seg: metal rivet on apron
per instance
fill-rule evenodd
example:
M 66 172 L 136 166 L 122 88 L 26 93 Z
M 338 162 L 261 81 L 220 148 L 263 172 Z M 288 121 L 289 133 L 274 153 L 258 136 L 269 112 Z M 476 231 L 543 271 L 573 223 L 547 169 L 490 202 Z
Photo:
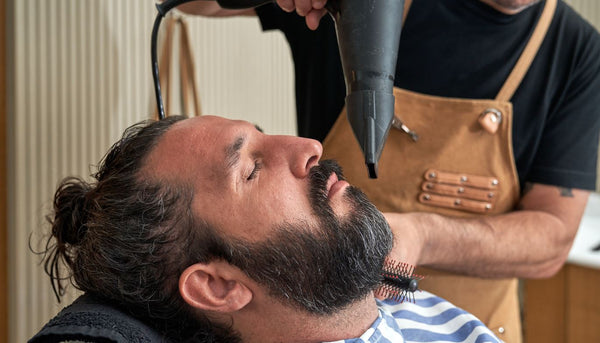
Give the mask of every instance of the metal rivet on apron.
M 491 183 L 493 183 L 491 184 L 495 186 L 499 184 L 499 181 L 497 179 L 494 179 L 494 181 L 493 179 Z
M 405 133 L 409 135 L 412 140 L 416 142 L 419 138 L 419 135 L 414 131 L 408 128 L 398 117 L 394 116 L 392 120 L 392 126 L 395 128 L 400 130 Z
M 502 120 L 502 113 L 498 110 L 493 108 L 489 108 L 482 112 L 479 117 L 478 120 L 481 126 L 488 132 L 492 134 L 496 133 Z
M 427 183 L 426 186 L 427 189 L 432 189 L 434 187 L 432 183 Z
M 431 196 L 427 194 L 423 196 L 424 200 L 430 200 L 431 198 Z
M 465 191 L 466 190 L 462 187 L 461 187 L 459 188 L 458 189 L 458 193 L 464 193 Z
M 436 178 L 437 176 L 435 172 L 431 172 L 430 174 L 429 172 L 429 177 L 432 178 Z
M 499 333 L 502 334 L 506 331 L 505 330 L 503 327 L 499 327 L 498 330 Z
M 463 182 L 467 182 L 468 180 L 467 176 L 461 176 L 460 181 Z
M 489 192 L 491 193 L 488 193 L 488 198 L 493 198 L 495 194 L 493 192 Z
M 460 199 L 456 199 L 454 203 L 456 206 L 462 205 L 461 204 L 461 200 Z
M 490 118 L 492 122 L 496 123 L 500 123 L 502 120 L 502 113 L 498 110 L 494 108 L 490 108 L 485 111 L 484 110 L 484 114 L 490 113 L 492 114 Z
M 486 204 L 485 208 L 486 210 L 490 210 L 492 207 L 492 205 L 490 204 Z

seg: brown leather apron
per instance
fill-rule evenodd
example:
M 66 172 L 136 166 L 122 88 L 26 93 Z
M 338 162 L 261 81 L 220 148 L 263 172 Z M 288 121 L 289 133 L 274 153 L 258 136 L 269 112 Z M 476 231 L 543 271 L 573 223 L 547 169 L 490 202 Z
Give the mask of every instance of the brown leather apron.
M 348 180 L 363 190 L 382 212 L 433 212 L 456 217 L 501 214 L 512 210 L 519 199 L 519 183 L 512 152 L 512 105 L 509 101 L 527 71 L 541 44 L 556 8 L 556 0 L 547 0 L 542 14 L 526 48 L 497 96 L 495 100 L 464 99 L 430 96 L 395 88 L 395 119 L 379 163 L 379 179 L 369 179 L 362 153 L 349 125 L 344 109 L 324 142 L 324 158 L 336 159 L 341 165 Z M 522 342 L 516 279 L 486 279 L 462 276 L 420 267 L 418 272 L 427 276 L 421 283 L 421 288 L 445 298 L 477 316 L 502 339 L 508 342 Z

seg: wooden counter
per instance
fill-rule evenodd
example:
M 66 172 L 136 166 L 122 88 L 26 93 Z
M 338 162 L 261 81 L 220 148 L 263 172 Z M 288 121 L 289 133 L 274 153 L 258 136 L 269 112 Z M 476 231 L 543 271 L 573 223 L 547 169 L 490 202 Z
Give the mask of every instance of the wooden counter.
M 600 342 L 600 270 L 571 264 L 566 264 L 557 275 L 550 279 L 536 280 L 528 280 L 524 282 L 524 305 L 523 322 L 525 343 L 567 343 Z

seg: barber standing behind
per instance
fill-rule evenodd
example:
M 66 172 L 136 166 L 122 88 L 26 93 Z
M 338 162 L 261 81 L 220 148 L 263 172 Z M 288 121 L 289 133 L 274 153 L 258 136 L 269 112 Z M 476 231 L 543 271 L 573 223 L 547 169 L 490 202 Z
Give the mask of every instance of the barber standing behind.
M 410 7 L 403 28 L 395 80 L 396 116 L 398 129 L 392 128 L 380 161 L 379 180 L 368 179 L 359 146 L 354 140 L 343 110 L 345 89 L 333 21 L 324 10 L 325 1 L 297 0 L 278 0 L 278 5 L 266 5 L 256 9 L 265 30 L 278 29 L 284 33 L 290 45 L 295 64 L 298 135 L 323 140 L 326 157 L 338 160 L 349 180 L 361 188 L 386 216 L 394 231 L 396 259 L 425 267 L 419 272 L 429 276 L 421 285 L 475 314 L 507 342 L 521 342 L 516 278 L 546 278 L 556 273 L 566 260 L 590 192 L 595 188 L 600 122 L 600 37 L 597 31 L 561 0 L 415 0 Z M 214 3 L 199 1 L 181 7 L 187 12 L 205 15 L 250 14 L 254 11 L 223 11 Z M 418 136 L 406 134 L 406 128 Z

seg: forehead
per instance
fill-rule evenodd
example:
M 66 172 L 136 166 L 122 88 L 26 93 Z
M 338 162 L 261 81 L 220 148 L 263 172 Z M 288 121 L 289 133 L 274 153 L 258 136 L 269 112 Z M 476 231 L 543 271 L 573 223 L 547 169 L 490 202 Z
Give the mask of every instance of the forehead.
M 193 178 L 204 177 L 210 178 L 214 176 L 216 166 L 223 164 L 227 149 L 246 128 L 253 127 L 249 122 L 235 121 L 213 116 L 201 116 L 188 119 L 175 123 L 170 129 L 166 131 L 149 154 L 144 167 L 144 174 L 163 180 L 172 180 L 189 181 Z

